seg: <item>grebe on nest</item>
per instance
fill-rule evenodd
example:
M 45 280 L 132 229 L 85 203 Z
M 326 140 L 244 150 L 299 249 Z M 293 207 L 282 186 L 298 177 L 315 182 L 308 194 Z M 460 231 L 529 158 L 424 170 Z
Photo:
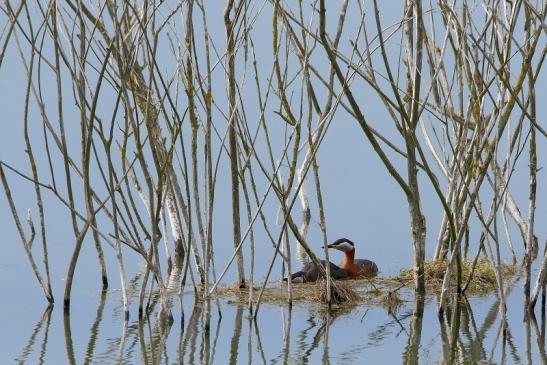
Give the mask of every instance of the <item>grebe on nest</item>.
M 378 272 L 378 266 L 372 261 L 364 259 L 355 259 L 355 247 L 353 242 L 345 238 L 341 238 L 328 245 L 327 247 L 335 249 L 344 252 L 345 256 L 340 266 L 330 263 L 330 271 L 332 279 L 361 278 L 368 278 L 375 277 Z M 323 275 L 322 274 L 316 265 L 312 262 L 305 264 L 301 271 L 292 274 L 291 278 L 292 282 L 313 282 Z M 322 266 L 325 267 L 326 261 L 321 259 Z

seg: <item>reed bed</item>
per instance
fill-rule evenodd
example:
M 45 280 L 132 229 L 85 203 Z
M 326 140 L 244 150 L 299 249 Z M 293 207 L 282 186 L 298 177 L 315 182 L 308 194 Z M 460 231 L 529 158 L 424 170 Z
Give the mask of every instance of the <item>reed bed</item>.
M 354 308 L 359 305 L 390 307 L 395 307 L 407 300 L 404 298 L 410 293 L 408 286 L 399 278 L 376 278 L 372 279 L 348 280 L 332 280 L 332 299 L 331 304 L 332 308 L 339 308 L 343 307 Z M 326 294 L 326 280 L 320 280 L 314 283 L 294 284 L 292 292 L 293 303 L 297 305 L 303 304 L 321 307 L 328 306 Z M 283 306 L 287 305 L 287 291 L 286 284 L 274 283 L 266 286 L 261 299 L 264 304 Z M 243 288 L 233 285 L 219 287 L 217 291 L 217 297 L 226 301 L 230 304 L 245 304 L 249 299 L 249 288 Z M 260 286 L 256 286 L 253 291 L 254 295 L 253 301 L 257 300 L 259 296 Z M 403 295 L 400 290 L 405 291 Z
M 256 285 L 256 277 L 268 284 L 274 271 L 287 278 L 308 262 L 330 261 L 328 249 L 314 250 L 309 237 L 325 245 L 332 240 L 328 219 L 338 186 L 326 190 L 320 178 L 331 170 L 321 168 L 318 151 L 336 123 L 350 123 L 368 148 L 366 156 L 355 156 L 343 135 L 337 141 L 352 159 L 356 171 L 365 166 L 361 188 L 348 193 L 354 202 L 372 191 L 365 178 L 382 172 L 366 169 L 375 158 L 386 179 L 397 187 L 401 204 L 408 208 L 409 246 L 413 268 L 399 278 L 419 296 L 438 291 L 440 313 L 452 293 L 498 291 L 501 309 L 505 307 L 503 278 L 516 273 L 500 259 L 508 251 L 514 263 L 522 262 L 526 306 L 533 310 L 547 278 L 547 253 L 535 228 L 536 216 L 545 213 L 545 201 L 537 198 L 538 175 L 546 155 L 537 152 L 547 135 L 536 94 L 546 53 L 545 4 L 531 1 L 495 1 L 439 2 L 401 1 L 398 19 L 389 2 L 268 1 L 258 6 L 247 0 L 226 0 L 224 10 L 205 1 L 53 1 L 1 3 L 5 21 L 0 37 L 0 76 L 8 64 L 19 63 L 23 74 L 20 103 L 6 103 L 20 114 L 20 148 L 1 151 L 0 178 L 9 210 L 31 269 L 49 304 L 59 297 L 68 312 L 82 248 L 88 245 L 94 249 L 99 287 L 106 290 L 111 280 L 107 263 L 114 261 L 122 289 L 125 317 L 129 317 L 127 267 L 144 266 L 144 274 L 135 285 L 139 295 L 139 316 L 156 289 L 162 313 L 169 317 L 172 300 L 189 286 L 206 302 L 221 293 L 234 293 L 257 313 L 261 301 L 348 303 L 364 300 L 353 282 L 332 282 L 326 264 L 325 280 L 309 287 L 289 284 L 282 289 Z M 72 252 L 63 267 L 64 293 L 53 293 L 49 255 L 59 255 Z M 52 207 L 65 210 L 64 247 L 51 247 Z M 229 259 L 220 261 L 215 255 L 219 244 L 230 248 Z M 428 214 L 442 217 L 435 232 L 428 232 Z M 237 289 L 222 288 L 230 272 L 236 277 Z M 386 302 L 397 302 L 399 290 L 387 290 Z M 462 259 L 475 251 L 475 269 Z M 426 262 L 426 244 L 434 248 L 432 262 Z M 514 194 L 514 188 L 527 183 L 527 194 Z M 256 255 L 269 262 L 258 272 Z M 535 276 L 530 267 L 537 260 L 540 270 Z M 424 201 L 437 210 L 425 212 Z

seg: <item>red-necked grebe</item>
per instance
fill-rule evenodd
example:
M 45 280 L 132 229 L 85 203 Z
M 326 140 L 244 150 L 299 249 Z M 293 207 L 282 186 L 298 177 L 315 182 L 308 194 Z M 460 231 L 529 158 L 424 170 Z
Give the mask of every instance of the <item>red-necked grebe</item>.
M 338 280 L 341 279 L 352 278 L 368 278 L 375 277 L 378 272 L 378 266 L 372 261 L 364 259 L 355 259 L 355 247 L 353 242 L 345 238 L 341 238 L 328 245 L 327 247 L 335 249 L 344 252 L 345 256 L 340 266 L 338 266 L 332 263 L 329 263 L 330 267 L 331 277 Z M 305 264 L 302 270 L 291 275 L 292 282 L 313 282 L 322 276 L 321 272 L 313 262 Z M 322 266 L 325 267 L 326 261 L 321 259 Z

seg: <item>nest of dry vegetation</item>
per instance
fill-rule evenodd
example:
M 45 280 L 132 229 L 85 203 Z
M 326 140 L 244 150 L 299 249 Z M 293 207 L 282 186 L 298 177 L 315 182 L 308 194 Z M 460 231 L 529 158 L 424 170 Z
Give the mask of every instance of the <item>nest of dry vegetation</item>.
M 300 302 L 305 303 L 318 303 L 327 304 L 327 288 L 325 280 L 318 280 L 317 282 L 306 284 L 292 284 L 292 301 L 296 303 Z M 357 303 L 362 301 L 361 296 L 353 289 L 351 284 L 347 281 L 339 281 L 331 280 L 331 304 L 337 305 L 343 303 L 347 304 L 352 303 Z M 288 302 L 288 295 L 287 284 L 279 286 L 266 287 L 261 299 L 262 303 L 280 304 Z M 244 302 L 249 300 L 249 288 L 241 288 L 233 286 L 231 287 L 217 288 L 217 295 L 222 297 L 228 296 Z M 262 287 L 255 286 L 253 289 L 253 301 L 257 302 Z
M 339 281 L 331 280 L 331 304 L 349 304 L 356 303 L 362 301 L 361 297 L 352 287 L 348 281 Z M 316 302 L 326 304 L 328 300 L 327 291 L 327 286 L 325 280 L 318 280 L 315 284 L 315 294 L 313 295 Z
M 467 294 L 478 295 L 489 294 L 497 289 L 496 269 L 486 260 L 478 260 L 474 269 L 472 277 L 467 290 Z M 439 292 L 442 288 L 442 284 L 445 273 L 447 269 L 447 261 L 443 260 L 431 261 L 425 263 L 425 274 L 426 284 L 428 291 Z M 517 269 L 514 265 L 501 264 L 501 274 L 504 279 L 512 278 L 517 273 Z M 466 261 L 462 263 L 462 285 L 465 285 L 472 271 L 473 262 Z M 399 279 L 411 283 L 413 278 L 414 270 L 412 269 L 401 271 Z M 450 281 L 451 288 L 455 287 L 457 283 L 457 277 L 456 270 L 452 270 Z
M 408 289 L 413 285 L 413 269 L 403 270 L 399 277 L 349 280 L 331 280 L 331 305 L 340 308 L 345 307 L 350 308 L 360 303 L 365 303 L 369 305 L 387 307 L 393 309 L 405 301 L 404 296 L 412 292 Z M 487 260 L 479 260 L 476 265 L 468 288 L 466 292 L 471 295 L 488 295 L 497 289 L 496 271 Z M 292 284 L 292 303 L 309 303 L 321 306 L 327 304 L 327 293 L 325 280 L 320 280 L 314 283 L 298 284 Z M 436 293 L 440 292 L 447 267 L 446 261 L 430 261 L 425 264 L 425 274 L 428 293 Z M 288 303 L 288 290 L 286 282 L 266 287 L 260 299 L 262 303 L 277 305 L 282 305 Z M 217 287 L 217 296 L 227 298 L 229 303 L 247 303 L 249 299 L 249 287 L 243 288 L 236 285 L 229 287 Z M 503 264 L 501 268 L 502 275 L 505 280 L 513 279 L 517 273 L 517 267 Z M 472 262 L 463 262 L 462 267 L 462 285 L 464 285 L 472 270 Z M 257 302 L 262 287 L 258 284 L 253 287 L 253 302 Z M 456 273 L 454 269 L 451 281 L 451 288 L 456 288 Z
M 364 302 L 370 305 L 393 307 L 403 303 L 397 291 L 402 288 L 401 281 L 396 279 L 385 279 L 377 278 L 373 279 L 331 281 L 331 305 L 338 308 L 353 308 L 353 306 Z M 327 288 L 325 280 L 319 280 L 315 283 L 297 284 L 292 283 L 292 303 L 307 303 L 321 306 L 327 304 Z M 277 305 L 287 304 L 288 300 L 288 292 L 286 283 L 266 287 L 261 299 L 262 303 Z M 240 288 L 236 286 L 217 288 L 217 296 L 229 298 L 228 303 L 244 303 L 249 301 L 249 288 Z M 253 302 L 257 302 L 262 287 L 256 286 L 253 289 Z

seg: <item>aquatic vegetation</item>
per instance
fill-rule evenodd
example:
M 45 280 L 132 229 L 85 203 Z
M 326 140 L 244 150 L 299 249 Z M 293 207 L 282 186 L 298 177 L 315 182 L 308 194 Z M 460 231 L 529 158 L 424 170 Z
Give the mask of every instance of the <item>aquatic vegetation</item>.
M 491 293 L 497 290 L 498 286 L 496 276 L 496 270 L 489 261 L 481 259 L 476 262 L 475 268 L 472 261 L 462 261 L 462 268 L 461 277 L 462 287 L 469 279 L 469 285 L 466 292 L 470 295 L 485 294 Z M 442 288 L 444 278 L 448 264 L 446 260 L 436 260 L 432 261 L 426 261 L 424 275 L 428 291 L 440 292 Z M 505 264 L 501 264 L 501 272 L 504 278 L 509 279 L 518 273 L 520 268 L 514 265 Z M 412 283 L 414 272 L 411 268 L 406 270 L 402 270 L 398 278 L 407 282 Z M 457 290 L 457 273 L 454 269 L 450 278 L 450 287 L 455 293 Z M 473 270 L 473 277 L 470 276 Z
M 326 281 L 323 278 L 313 283 L 307 284 L 293 284 L 292 293 L 292 303 L 312 303 L 320 305 L 327 305 Z M 331 286 L 332 297 L 331 302 L 332 305 L 349 305 L 363 301 L 361 297 L 357 291 L 354 284 L 348 280 L 341 281 L 333 280 Z M 261 287 L 255 286 L 253 292 L 254 296 L 253 301 L 256 302 L 260 296 L 263 303 L 283 305 L 287 303 L 287 288 L 286 284 L 274 284 L 266 287 L 261 295 L 260 291 Z M 216 294 L 220 297 L 227 297 L 232 298 L 237 303 L 246 303 L 249 299 L 249 288 L 232 287 L 219 287 Z
M 10 122 L 0 134 L 0 181 L 15 228 L 9 234 L 18 235 L 34 277 L 48 303 L 61 302 L 68 313 L 83 256 L 96 264 L 97 286 L 106 291 L 116 270 L 122 295 L 124 318 L 129 318 L 132 301 L 138 292 L 137 316 L 142 317 L 157 299 L 159 317 L 171 322 L 173 303 L 189 288 L 207 304 L 230 281 L 235 281 L 239 295 L 256 317 L 262 300 L 313 301 L 330 305 L 364 300 L 356 283 L 331 280 L 378 273 L 390 256 L 355 261 L 355 248 L 366 257 L 367 231 L 375 231 L 376 250 L 403 242 L 411 270 L 403 272 L 395 289 L 370 284 L 374 289 L 364 294 L 395 305 L 404 289 L 422 297 L 428 289 L 437 293 L 440 315 L 454 292 L 498 292 L 501 308 L 506 308 L 503 279 L 515 273 L 500 259 L 509 253 L 513 263 L 522 262 L 525 293 L 523 304 L 532 310 L 545 288 L 547 251 L 541 251 L 545 203 L 537 189 L 545 156 L 544 106 L 540 100 L 545 52 L 545 9 L 536 2 L 431 3 L 424 7 L 420 1 L 401 1 L 399 14 L 389 2 L 265 1 L 258 6 L 247 0 L 227 0 L 224 8 L 201 1 L 107 1 L 90 1 L 4 3 L 0 76 L 11 76 L 14 63 L 21 70 L 2 96 Z M 392 209 L 404 213 L 407 237 L 390 237 L 391 216 L 377 224 L 372 219 L 389 194 Z M 277 296 L 267 283 L 291 275 L 310 282 L 324 276 L 311 290 L 289 282 Z M 339 267 L 319 264 L 330 261 L 329 244 L 347 255 Z M 143 268 L 140 278 L 128 284 L 127 277 L 138 266 Z M 428 227 L 434 220 L 438 225 L 434 241 Z M 358 182 L 352 190 L 345 188 L 347 181 Z M 462 261 L 474 252 L 473 264 Z M 427 242 L 433 256 L 426 262 Z M 328 219 L 336 213 L 336 228 Z M 352 239 L 334 240 L 334 234 Z

